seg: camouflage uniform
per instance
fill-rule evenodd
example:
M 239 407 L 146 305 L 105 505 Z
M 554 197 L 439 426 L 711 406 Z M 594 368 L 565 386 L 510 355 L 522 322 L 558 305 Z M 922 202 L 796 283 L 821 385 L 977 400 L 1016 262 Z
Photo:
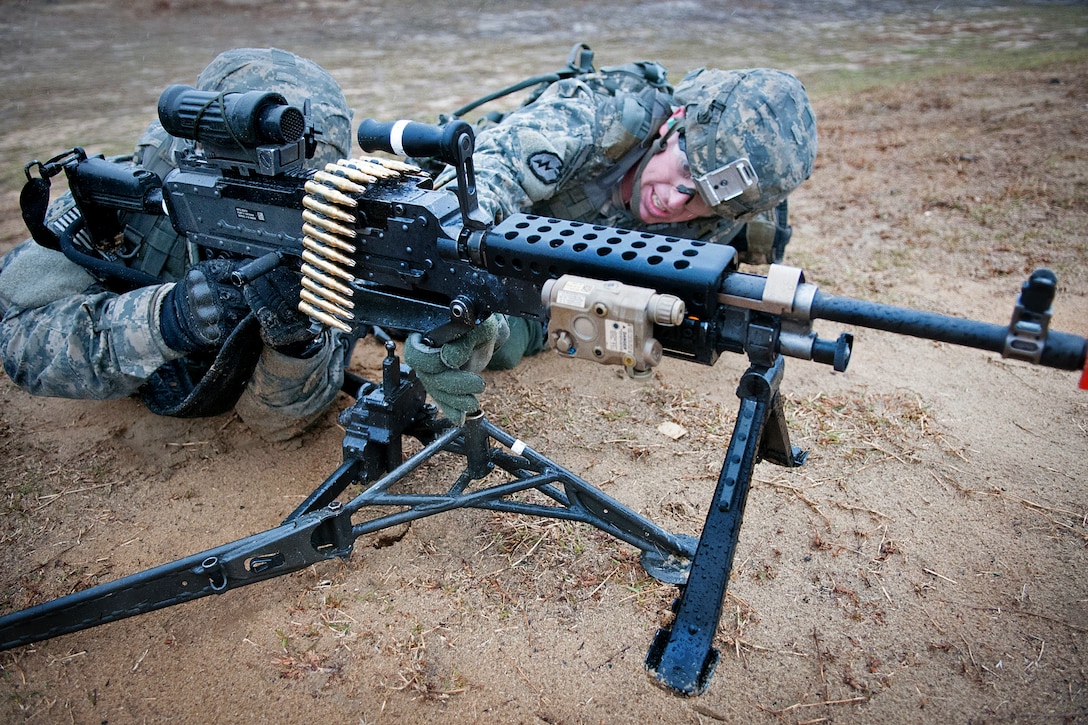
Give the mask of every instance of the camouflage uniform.
M 688 74 L 675 91 L 665 82 L 665 70 L 655 63 L 639 63 L 557 81 L 532 102 L 505 116 L 500 123 L 480 130 L 473 159 L 481 208 L 499 220 L 517 211 L 736 245 L 740 261 L 758 264 L 780 261 L 782 249 L 774 247 L 776 219 L 774 208 L 811 173 L 816 146 L 815 121 L 800 83 L 790 75 L 766 69 L 743 71 L 698 70 Z M 718 166 L 718 158 L 711 150 L 753 158 L 764 193 L 743 206 L 737 201 L 713 206 L 716 216 L 669 224 L 645 224 L 631 213 L 617 196 L 622 177 L 646 158 L 662 124 L 680 104 L 689 109 L 684 121 L 693 171 L 710 171 Z M 790 111 L 781 117 L 767 111 L 786 104 Z M 449 183 L 453 174 L 447 169 L 436 183 Z M 767 103 L 747 105 L 752 97 L 767 99 Z M 607 76 L 607 93 L 601 90 Z
M 0 260 L 0 351 L 5 369 L 12 381 L 32 394 L 83 399 L 112 399 L 147 392 L 149 379 L 176 364 L 195 371 L 197 380 L 209 368 L 208 360 L 187 357 L 165 345 L 158 321 L 163 297 L 190 264 L 198 260 L 184 237 L 178 236 L 164 216 L 126 214 L 123 249 L 132 254 L 127 264 L 161 279 L 165 282 L 118 294 L 61 253 L 27 240 Z M 284 439 L 300 433 L 325 410 L 341 387 L 347 343 L 339 334 L 325 331 L 319 347 L 307 358 L 293 358 L 265 346 L 235 408 L 248 425 L 267 439 Z M 351 112 L 338 86 L 328 73 L 310 61 L 279 50 L 238 49 L 221 54 L 199 75 L 197 87 L 203 90 L 241 91 L 257 87 L 280 92 L 294 105 L 311 98 L 313 116 L 324 128 L 312 166 L 349 156 L 351 139 Z M 188 142 L 170 138 L 155 121 L 139 140 L 133 161 L 163 176 L 171 169 L 174 147 Z M 53 203 L 46 221 L 56 229 L 73 205 L 69 194 Z

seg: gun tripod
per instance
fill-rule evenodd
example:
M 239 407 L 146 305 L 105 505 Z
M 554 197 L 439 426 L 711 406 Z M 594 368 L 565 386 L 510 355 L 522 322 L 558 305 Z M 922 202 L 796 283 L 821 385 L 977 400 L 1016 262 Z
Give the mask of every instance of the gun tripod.
M 782 373 L 781 359 L 769 367 L 753 365 L 739 383 L 740 411 L 702 536 L 698 539 L 666 531 L 476 414 L 459 427 L 437 417 L 419 380 L 395 355 L 395 345 L 389 342 L 380 385 L 351 375 L 356 401 L 339 417 L 346 429 L 342 465 L 276 528 L 0 618 L 0 649 L 7 649 L 185 602 L 297 571 L 323 560 L 349 556 L 358 537 L 394 525 L 466 506 L 587 523 L 641 550 L 641 564 L 653 578 L 681 587 L 672 628 L 658 631 L 645 662 L 656 681 L 678 693 L 690 695 L 705 691 L 719 656 L 713 644 L 754 465 L 762 458 L 787 466 L 801 465 L 805 455 L 790 445 L 777 389 Z M 464 469 L 445 493 L 429 494 L 399 491 L 396 486 L 427 461 L 444 452 L 464 458 Z M 402 444 L 405 434 L 417 438 L 424 447 L 405 459 Z M 354 515 L 374 508 L 395 510 L 358 523 L 351 521 Z M 512 499 L 515 494 L 532 490 L 544 495 L 543 503 Z M 345 504 L 337 498 L 353 483 L 365 489 Z
M 676 692 L 688 695 L 701 694 L 706 688 L 720 655 L 712 646 L 733 561 L 754 466 L 762 459 L 787 467 L 802 466 L 808 454 L 791 445 L 778 390 L 783 371 L 783 358 L 777 357 L 769 367 L 754 362 L 741 378 L 737 392 L 740 408 L 704 527 L 679 598 L 674 603 L 675 619 L 671 628 L 658 630 L 646 658 L 646 667 L 658 682 Z

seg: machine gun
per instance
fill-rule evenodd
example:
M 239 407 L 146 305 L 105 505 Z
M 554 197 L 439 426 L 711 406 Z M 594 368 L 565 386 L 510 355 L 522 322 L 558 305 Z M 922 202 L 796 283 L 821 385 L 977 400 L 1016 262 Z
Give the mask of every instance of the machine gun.
M 123 259 L 136 253 L 123 231 L 131 215 L 168 215 L 175 229 L 197 248 L 209 253 L 225 253 L 245 260 L 273 253 L 298 255 L 302 249 L 298 218 L 302 208 L 303 186 L 312 173 L 304 169 L 305 160 L 313 156 L 320 131 L 310 120 L 308 107 L 292 107 L 281 94 L 264 91 L 218 94 L 175 84 L 160 94 L 158 114 L 165 130 L 176 138 L 201 144 L 178 149 L 175 155 L 176 168 L 167 174 L 168 182 L 151 171 L 123 159 L 89 155 L 81 148 L 73 148 L 45 162 L 31 161 L 23 168 L 27 181 L 20 200 L 24 219 L 37 242 L 60 251 L 98 277 L 109 280 L 114 287 L 129 288 L 159 283 L 164 280 L 124 264 Z M 51 178 L 64 171 L 75 208 L 48 226 L 44 219 Z
M 1048 329 L 1057 279 L 1040 269 L 1024 284 L 1008 327 L 825 294 L 805 281 L 799 269 L 774 265 L 767 276 L 740 273 L 732 248 L 679 238 L 519 214 L 493 225 L 478 208 L 472 162 L 474 132 L 462 121 L 435 127 L 403 121 L 384 125 L 367 119 L 358 130 L 362 150 L 441 159 L 457 169 L 456 191 L 434 190 L 430 177 L 405 163 L 373 157 L 345 160 L 315 172 L 253 162 L 214 163 L 194 149 L 160 184 L 140 187 L 140 211 L 150 211 L 159 198 L 177 229 L 198 244 L 255 259 L 240 270 L 239 282 L 277 263 L 297 264 L 304 286 L 299 308 L 320 324 L 357 338 L 374 325 L 421 332 L 435 345 L 455 338 L 497 312 L 547 322 L 548 346 L 563 356 L 621 365 L 633 376 L 647 375 L 664 355 L 712 366 L 723 351 L 746 354 L 750 365 L 738 384 L 739 411 L 700 538 L 671 534 L 476 413 L 458 427 L 436 415 L 417 376 L 400 362 L 390 341 L 380 383 L 351 378 L 347 384 L 356 401 L 339 416 L 345 430 L 342 464 L 275 528 L 158 567 L 0 617 L 0 650 L 42 640 L 294 572 L 323 560 L 349 556 L 359 535 L 465 506 L 588 523 L 642 551 L 641 565 L 655 578 L 679 587 L 672 625 L 657 631 L 645 661 L 654 680 L 678 694 L 695 695 L 706 690 L 719 656 L 713 645 L 754 467 L 762 459 L 788 468 L 802 465 L 807 454 L 791 444 L 779 391 L 786 355 L 847 369 L 854 338 L 821 339 L 811 327 L 819 319 L 972 347 L 1059 369 L 1085 370 L 1088 340 Z M 423 463 L 443 453 L 463 460 L 463 469 L 443 494 L 417 493 L 402 485 Z M 166 91 L 159 114 L 181 113 L 190 100 L 207 106 L 208 99 L 186 89 Z M 186 129 L 167 116 L 162 125 L 197 141 L 210 132 L 196 123 Z M 101 209 L 124 209 L 121 202 L 72 190 Z M 67 160 L 69 181 L 83 182 L 83 159 Z M 405 459 L 405 435 L 418 439 L 423 448 Z M 357 483 L 363 492 L 344 502 L 343 491 Z M 260 158 L 259 145 L 246 157 Z

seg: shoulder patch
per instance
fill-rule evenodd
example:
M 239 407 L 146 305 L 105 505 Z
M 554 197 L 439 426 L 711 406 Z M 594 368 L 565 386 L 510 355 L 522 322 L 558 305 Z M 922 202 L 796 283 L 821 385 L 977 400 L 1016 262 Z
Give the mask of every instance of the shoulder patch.
M 561 177 L 563 170 L 563 163 L 560 157 L 554 153 L 542 151 L 534 153 L 528 157 L 527 162 L 528 167 L 536 178 L 545 184 L 555 184 Z

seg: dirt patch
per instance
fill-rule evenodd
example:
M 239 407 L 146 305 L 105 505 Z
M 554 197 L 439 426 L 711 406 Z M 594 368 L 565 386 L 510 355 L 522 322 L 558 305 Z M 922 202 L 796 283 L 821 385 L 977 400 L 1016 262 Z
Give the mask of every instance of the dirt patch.
M 6 722 L 420 722 L 439 718 L 459 722 L 911 722 L 1078 721 L 1088 717 L 1085 686 L 1088 585 L 1088 400 L 1073 376 L 935 343 L 857 329 L 856 353 L 847 374 L 790 359 L 783 388 L 793 442 L 812 452 L 802 469 L 759 465 L 716 642 L 723 656 L 706 695 L 682 700 L 652 685 L 642 668 L 646 650 L 677 592 L 645 575 L 632 548 L 584 525 L 462 509 L 360 540 L 352 557 L 252 587 L 0 654 L 0 711 Z M 784 17 L 761 3 L 737 3 L 733 14 L 712 3 L 636 3 L 609 14 L 595 4 L 509 4 L 504 15 L 426 3 L 358 11 L 354 3 L 231 4 L 210 23 L 206 3 L 164 2 L 122 10 L 109 3 L 5 2 L 0 54 L 10 69 L 2 105 L 0 250 L 24 237 L 15 202 L 22 163 L 79 144 L 112 154 L 129 148 L 168 83 L 190 81 L 216 51 L 238 45 L 279 45 L 316 58 L 343 83 L 358 117 L 428 119 L 504 82 L 559 65 L 572 42 L 588 37 L 604 64 L 651 56 L 678 70 L 702 64 L 790 66 L 811 84 L 820 127 L 818 170 L 792 201 L 795 231 L 788 258 L 826 291 L 1006 323 L 1020 282 L 1037 266 L 1051 266 L 1061 279 L 1054 328 L 1088 335 L 1088 138 L 1088 65 L 1082 38 L 1062 4 L 1028 4 L 987 11 L 953 2 L 943 14 L 922 3 L 846 3 L 863 14 L 832 22 L 816 11 L 843 3 L 794 4 Z M 301 440 L 275 445 L 258 440 L 233 416 L 191 422 L 154 417 L 131 399 L 102 403 L 34 398 L 0 380 L 1 606 L 7 612 L 273 527 L 340 463 L 342 434 L 335 411 Z M 491 419 L 672 532 L 699 535 L 736 410 L 735 388 L 746 361 L 728 356 L 709 368 L 668 359 L 649 382 L 632 382 L 614 370 L 542 355 L 509 372 L 489 374 L 485 403 Z M 1035 67 L 1016 53 L 1039 42 L 1066 53 Z M 353 366 L 376 377 L 382 351 L 364 343 Z M 667 420 L 689 431 L 676 441 L 657 430 Z M 426 469 L 420 487 L 442 485 L 443 469 Z M 782 27 L 793 32 L 795 56 L 780 48 Z M 893 64 L 911 64 L 913 77 L 891 80 Z M 951 61 L 968 47 L 969 71 Z

